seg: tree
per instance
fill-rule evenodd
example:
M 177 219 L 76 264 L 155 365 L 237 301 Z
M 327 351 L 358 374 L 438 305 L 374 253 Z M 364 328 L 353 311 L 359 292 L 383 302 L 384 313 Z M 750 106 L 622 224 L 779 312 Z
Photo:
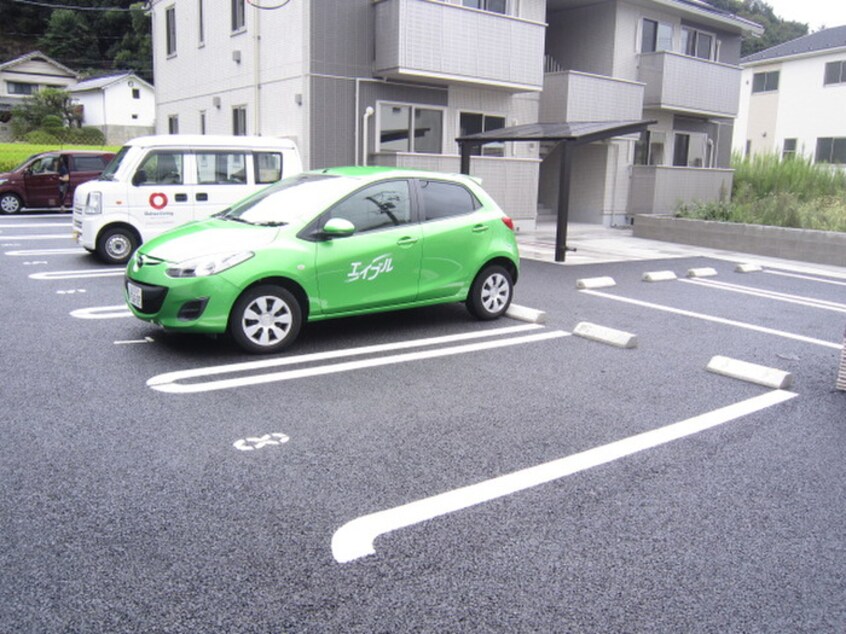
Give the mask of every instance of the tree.
M 39 48 L 48 55 L 72 68 L 80 69 L 100 65 L 101 59 L 98 50 L 98 44 L 97 37 L 93 34 L 86 17 L 80 12 L 76 12 L 64 9 L 53 10 L 45 35 L 38 42 Z
M 109 51 L 109 55 L 113 60 L 113 67 L 117 69 L 131 69 L 148 82 L 153 83 L 152 57 L 151 19 L 142 2 L 131 5 L 131 30 L 128 30 L 118 44 Z
M 74 119 L 74 106 L 70 92 L 54 88 L 45 88 L 26 98 L 23 104 L 13 109 L 11 124 L 12 130 L 16 138 L 23 138 L 26 134 L 42 127 L 46 122 L 49 126 L 52 117 L 57 117 L 62 126 L 70 126 Z

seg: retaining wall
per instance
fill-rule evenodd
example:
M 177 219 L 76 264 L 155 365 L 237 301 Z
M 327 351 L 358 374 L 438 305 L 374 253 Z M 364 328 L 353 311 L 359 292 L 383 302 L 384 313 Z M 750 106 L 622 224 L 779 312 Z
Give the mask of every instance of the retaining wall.
M 634 216 L 633 235 L 640 238 L 672 242 L 793 260 L 846 267 L 846 233 L 832 232 L 677 218 L 666 216 L 640 214 Z

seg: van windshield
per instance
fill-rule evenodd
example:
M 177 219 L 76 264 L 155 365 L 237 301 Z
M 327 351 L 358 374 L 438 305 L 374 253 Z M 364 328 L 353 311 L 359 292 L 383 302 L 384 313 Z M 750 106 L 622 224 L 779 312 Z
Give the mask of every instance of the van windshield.
M 348 179 L 340 176 L 321 174 L 300 174 L 280 181 L 241 201 L 216 215 L 218 218 L 265 226 L 279 226 L 292 223 L 300 219 L 309 220 L 324 210 L 350 190 L 351 185 Z
M 102 180 L 113 181 L 115 174 L 119 168 L 122 161 L 128 152 L 130 148 L 129 146 L 123 146 L 106 166 L 98 180 Z

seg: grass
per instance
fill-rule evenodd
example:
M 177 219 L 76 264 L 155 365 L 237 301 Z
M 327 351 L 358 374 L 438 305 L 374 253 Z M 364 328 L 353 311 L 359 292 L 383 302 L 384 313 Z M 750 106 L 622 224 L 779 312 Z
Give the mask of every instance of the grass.
M 78 149 L 89 149 L 116 152 L 120 146 L 73 145 L 65 144 L 53 144 L 49 145 L 18 143 L 0 143 L 0 172 L 5 172 L 15 168 L 30 156 L 41 152 L 52 151 L 71 148 Z
M 689 218 L 841 232 L 846 232 L 846 172 L 830 166 L 814 164 L 803 158 L 783 160 L 776 155 L 757 155 L 751 158 L 733 157 L 732 166 L 735 170 L 731 201 L 690 204 L 681 206 L 676 216 Z

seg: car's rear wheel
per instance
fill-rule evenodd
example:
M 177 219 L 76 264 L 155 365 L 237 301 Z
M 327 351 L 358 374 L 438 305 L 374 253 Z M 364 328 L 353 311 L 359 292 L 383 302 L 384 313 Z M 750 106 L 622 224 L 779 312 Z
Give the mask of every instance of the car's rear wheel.
M 20 197 L 13 193 L 8 192 L 0 195 L 0 211 L 5 214 L 14 214 L 19 212 L 22 207 L 22 201 Z
M 251 353 L 272 353 L 280 351 L 292 344 L 298 335 L 302 322 L 302 311 L 299 303 L 295 296 L 283 287 L 269 284 L 253 287 L 244 292 L 234 304 L 229 320 L 229 332 L 235 342 L 244 350 Z
M 510 305 L 513 295 L 513 282 L 511 274 L 503 267 L 498 265 L 490 265 L 482 270 L 477 276 L 472 284 L 470 292 L 466 301 L 466 305 L 471 314 L 482 320 L 493 320 L 504 314 Z
M 100 259 L 109 264 L 122 264 L 127 262 L 138 246 L 138 239 L 132 230 L 122 227 L 113 227 L 103 231 L 97 240 L 96 253 Z

